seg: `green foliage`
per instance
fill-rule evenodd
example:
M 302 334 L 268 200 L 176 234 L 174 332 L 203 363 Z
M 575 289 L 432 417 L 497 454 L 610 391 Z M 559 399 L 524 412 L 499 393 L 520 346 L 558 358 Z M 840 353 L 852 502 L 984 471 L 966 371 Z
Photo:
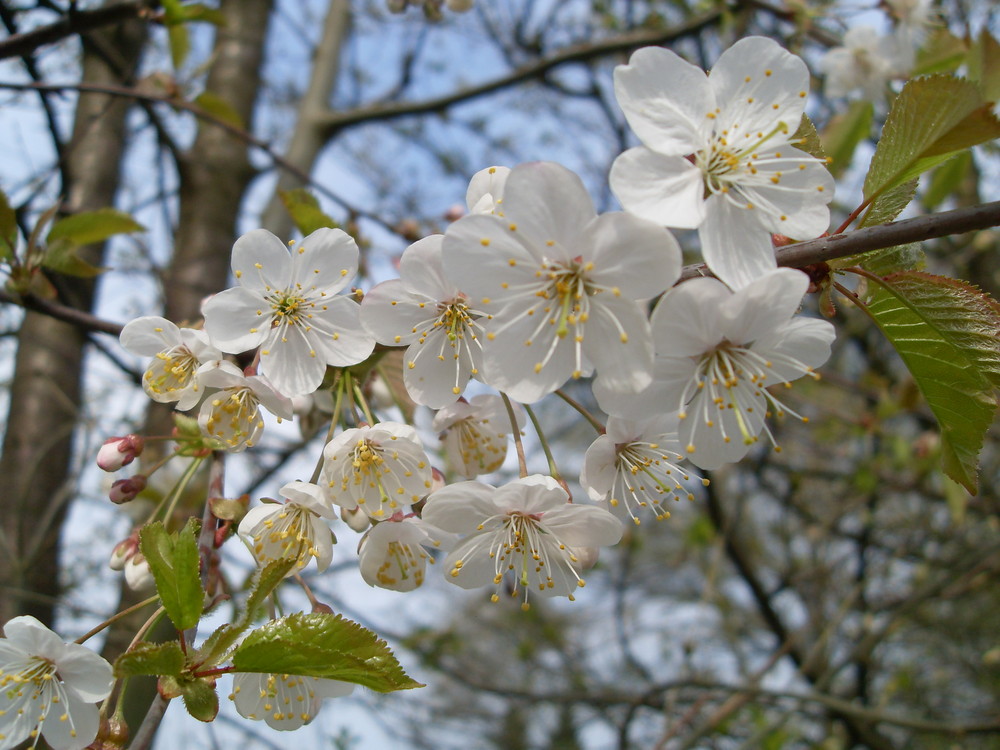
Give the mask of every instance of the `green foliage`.
M 168 533 L 162 523 L 158 522 L 145 526 L 140 533 L 140 549 L 149 564 L 162 604 L 177 630 L 185 630 L 196 625 L 202 615 L 204 595 L 199 570 L 198 534 L 201 524 L 195 519 L 189 519 L 184 528 L 174 534 Z
M 15 211 L 11 206 L 5 193 L 0 190 L 0 261 L 12 261 L 15 257 L 18 230 Z
M 903 359 L 940 425 L 942 437 L 942 460 L 944 472 L 974 495 L 977 490 L 977 462 L 986 432 L 992 422 L 997 404 L 994 392 L 1000 385 L 1000 341 L 996 334 L 1000 327 L 1000 306 L 974 288 L 960 281 L 908 270 L 882 279 L 869 279 L 874 282 L 868 300 L 868 311 Z
M 945 28 L 937 28 L 921 46 L 918 52 L 915 67 L 911 75 L 915 76 L 939 73 L 952 73 L 956 70 L 965 62 L 968 50 L 966 41 L 955 36 Z
M 830 158 L 829 169 L 834 176 L 838 176 L 844 172 L 851 163 L 858 144 L 869 136 L 874 114 L 872 102 L 859 100 L 851 103 L 847 110 L 831 118 L 822 135 L 823 148 Z
M 299 188 L 292 190 L 279 190 L 279 196 L 297 229 L 305 236 L 320 228 L 338 228 L 339 224 L 323 212 L 316 197 L 306 189 Z
M 140 643 L 135 647 L 117 658 L 114 665 L 115 676 L 119 678 L 140 675 L 149 675 L 154 676 L 167 675 L 178 676 L 184 668 L 185 660 L 183 652 L 178 641 L 169 641 L 164 643 Z
M 93 265 L 79 256 L 79 249 L 85 246 L 102 242 L 115 235 L 145 231 L 144 227 L 127 214 L 110 208 L 87 212 L 71 215 L 60 219 L 53 224 L 46 237 L 46 246 L 41 256 L 41 266 L 47 269 L 68 275 L 86 278 L 96 276 L 104 270 Z
M 1000 101 L 1000 43 L 984 28 L 980 35 L 971 48 L 967 61 L 969 78 L 977 83 L 984 99 L 991 102 Z
M 250 633 L 233 653 L 233 665 L 236 672 L 280 673 L 333 679 L 360 684 L 380 693 L 423 686 L 407 676 L 386 644 L 373 633 L 356 623 L 339 616 L 319 613 L 305 614 L 299 613 L 275 620 Z
M 243 119 L 233 106 L 221 96 L 211 91 L 204 91 L 196 97 L 194 101 L 204 112 L 220 121 L 240 130 L 244 129 L 245 125 Z
M 974 83 L 942 74 L 910 80 L 894 102 L 888 116 L 864 183 L 864 198 L 870 205 L 868 213 L 875 217 L 895 216 L 906 204 L 900 205 L 905 194 L 902 186 L 918 177 L 922 173 L 941 163 L 957 152 L 1000 136 L 1000 122 L 992 113 L 990 105 L 984 101 Z
M 955 192 L 969 173 L 973 163 L 971 151 L 964 151 L 959 153 L 934 170 L 926 189 L 922 196 L 921 201 L 925 208 L 932 210 L 938 206 Z
M 210 8 L 201 3 L 183 4 L 178 0 L 162 0 L 163 14 L 163 22 L 167 29 L 172 62 L 175 69 L 182 67 L 191 49 L 189 34 L 185 23 L 202 21 L 221 26 L 225 23 L 224 15 L 216 9 Z
M 223 660 L 239 638 L 251 625 L 257 612 L 263 605 L 265 601 L 295 565 L 295 559 L 273 561 L 257 573 L 243 611 L 231 624 L 222 625 L 208 637 L 199 651 L 196 661 L 201 665 L 213 666 Z

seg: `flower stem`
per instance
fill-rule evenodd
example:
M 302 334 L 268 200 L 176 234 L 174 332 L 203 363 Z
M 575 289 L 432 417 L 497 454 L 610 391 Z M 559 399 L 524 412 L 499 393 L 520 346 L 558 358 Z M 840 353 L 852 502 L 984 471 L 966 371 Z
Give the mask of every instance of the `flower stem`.
M 537 418 L 533 410 L 527 405 L 523 405 L 537 435 L 548 462 L 549 473 L 554 479 L 561 480 L 561 475 L 559 472 L 550 447 L 546 439 L 540 423 Z
M 562 389 L 558 389 L 554 393 L 579 413 L 592 425 L 599 434 L 604 434 L 607 428 L 581 404 L 570 396 Z
M 153 603 L 159 599 L 159 595 L 155 595 L 113 615 L 97 626 L 75 640 L 74 642 L 78 644 L 82 644 L 95 635 L 119 620 L 140 609 Z
M 521 479 L 528 475 L 526 463 L 526 459 L 516 416 L 514 412 L 513 406 L 509 398 L 505 393 L 501 392 L 500 394 L 505 405 L 511 425 L 515 448 L 519 464 L 519 472 Z

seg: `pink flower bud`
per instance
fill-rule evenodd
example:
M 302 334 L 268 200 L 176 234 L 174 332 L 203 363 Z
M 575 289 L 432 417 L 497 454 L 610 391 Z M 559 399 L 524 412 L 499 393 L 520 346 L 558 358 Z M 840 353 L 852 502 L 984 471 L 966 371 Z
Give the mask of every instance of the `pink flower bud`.
M 109 495 L 110 500 L 116 504 L 122 504 L 133 500 L 146 486 L 147 481 L 144 475 L 139 474 L 127 479 L 116 480 L 112 485 Z
M 144 446 L 143 438 L 134 434 L 130 434 L 123 437 L 115 437 L 107 439 L 100 449 L 97 458 L 98 465 L 103 471 L 113 472 L 129 464 L 142 453 Z

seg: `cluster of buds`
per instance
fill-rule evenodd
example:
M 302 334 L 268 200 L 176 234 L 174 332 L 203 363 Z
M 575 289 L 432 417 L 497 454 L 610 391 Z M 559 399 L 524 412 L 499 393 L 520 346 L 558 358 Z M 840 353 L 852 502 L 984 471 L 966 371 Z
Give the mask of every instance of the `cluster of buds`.
M 144 441 L 142 437 L 134 434 L 129 434 L 123 437 L 113 437 L 106 440 L 98 452 L 97 463 L 102 470 L 109 472 L 115 472 L 133 462 L 142 452 L 144 448 Z M 132 501 L 147 485 L 147 476 L 138 473 L 132 477 L 117 480 L 112 484 L 109 494 L 109 499 L 116 504 L 121 504 Z
M 139 537 L 137 529 L 125 539 L 118 543 L 113 550 L 108 566 L 113 570 L 123 572 L 127 584 L 133 591 L 143 591 L 152 588 L 154 582 L 148 563 L 139 548 Z
M 443 17 L 442 6 L 453 12 L 460 13 L 470 10 L 473 5 L 473 0 L 387 0 L 388 9 L 393 13 L 404 13 L 409 6 L 422 8 L 426 18 L 432 21 L 439 21 Z

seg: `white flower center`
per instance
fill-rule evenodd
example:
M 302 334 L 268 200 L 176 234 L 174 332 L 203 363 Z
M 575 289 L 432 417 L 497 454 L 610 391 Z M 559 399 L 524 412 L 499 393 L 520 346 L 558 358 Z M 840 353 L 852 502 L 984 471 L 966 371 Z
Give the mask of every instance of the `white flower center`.
M 259 417 L 259 399 L 250 387 L 237 387 L 222 390 L 212 402 L 213 409 L 206 423 L 206 430 L 210 436 L 221 440 L 234 447 L 246 442 L 263 424 Z
M 177 345 L 165 351 L 158 353 L 151 362 L 144 375 L 145 384 L 149 391 L 158 395 L 170 394 L 186 389 L 192 381 L 194 373 L 200 365 L 197 358 L 185 345 Z
M 645 441 L 634 441 L 617 446 L 616 474 L 609 501 L 611 507 L 617 507 L 623 502 L 626 511 L 636 525 L 640 525 L 640 520 L 635 514 L 636 509 L 649 507 L 655 514 L 656 520 L 669 519 L 670 513 L 661 505 L 661 500 L 671 497 L 678 502 L 682 495 L 691 501 L 695 497 L 679 483 L 677 476 L 686 481 L 691 477 L 675 463 L 683 458 L 680 454 L 666 451 L 656 443 Z
M 295 559 L 299 568 L 304 568 L 308 563 L 310 557 L 319 557 L 319 551 L 315 545 L 311 520 L 314 514 L 308 509 L 293 503 L 284 505 L 281 511 L 263 519 L 260 525 L 255 528 L 252 537 L 254 541 L 254 553 L 258 560 Z

